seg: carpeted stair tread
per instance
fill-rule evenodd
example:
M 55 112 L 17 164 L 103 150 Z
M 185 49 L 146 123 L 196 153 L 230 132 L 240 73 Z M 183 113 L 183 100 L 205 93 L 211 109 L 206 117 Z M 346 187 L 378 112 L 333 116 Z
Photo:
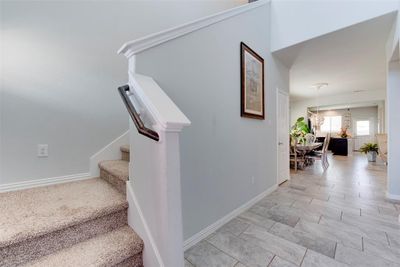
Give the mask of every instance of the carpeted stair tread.
M 121 155 L 121 159 L 125 161 L 130 161 L 130 145 L 125 145 L 120 147 Z
M 39 237 L 52 232 L 83 223 L 90 220 L 126 209 L 128 205 L 124 195 L 120 193 L 108 183 L 102 179 L 97 178 L 87 180 L 67 183 L 0 194 L 0 248 L 30 239 Z
M 72 266 L 76 267 L 97 266 L 123 266 L 123 263 L 129 260 L 131 264 L 128 266 L 137 267 L 142 266 L 141 255 L 143 248 L 143 242 L 139 236 L 128 226 L 124 226 L 115 230 L 102 235 L 97 236 L 93 238 L 77 244 L 36 260 L 23 266 L 39 267 L 46 266 L 68 267 Z M 136 256 L 137 254 L 136 261 L 132 261 L 132 257 Z
M 124 145 L 120 147 L 121 152 L 131 153 L 130 152 L 130 145 Z
M 111 160 L 109 161 L 104 161 L 99 163 L 99 168 L 104 171 L 119 179 L 119 180 L 126 181 L 129 179 L 129 162 L 122 160 Z

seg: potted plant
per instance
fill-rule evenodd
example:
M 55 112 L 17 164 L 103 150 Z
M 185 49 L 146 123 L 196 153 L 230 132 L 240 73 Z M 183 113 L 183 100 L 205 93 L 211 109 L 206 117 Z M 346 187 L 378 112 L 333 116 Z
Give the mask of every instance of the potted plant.
M 368 160 L 370 162 L 374 162 L 376 161 L 376 157 L 378 153 L 378 145 L 374 143 L 365 143 L 360 149 L 360 151 L 366 154 L 367 154 Z
M 351 136 L 349 135 L 347 131 L 348 131 L 348 128 L 346 127 L 342 127 L 340 132 L 337 134 L 342 138 L 351 138 Z
M 299 117 L 296 122 L 291 128 L 290 136 L 291 136 L 293 140 L 297 140 L 299 143 L 303 143 L 307 140 L 305 138 L 306 134 L 310 133 L 310 130 L 306 122 L 305 121 L 304 117 Z

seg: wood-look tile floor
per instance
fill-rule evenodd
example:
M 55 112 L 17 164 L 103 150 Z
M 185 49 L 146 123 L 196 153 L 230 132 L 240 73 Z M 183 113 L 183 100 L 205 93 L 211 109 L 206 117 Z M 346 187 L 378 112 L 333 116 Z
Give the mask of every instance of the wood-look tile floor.
M 356 153 L 350 157 L 330 156 L 330 167 L 324 173 L 319 162 L 310 167 L 291 174 L 292 178 L 248 210 L 226 224 L 207 238 L 185 252 L 185 267 L 247 267 L 310 266 L 314 267 L 335 266 L 358 266 L 363 267 L 400 266 L 400 225 L 399 221 L 400 203 L 390 201 L 385 198 L 386 180 L 386 166 L 380 162 L 368 163 L 364 155 Z

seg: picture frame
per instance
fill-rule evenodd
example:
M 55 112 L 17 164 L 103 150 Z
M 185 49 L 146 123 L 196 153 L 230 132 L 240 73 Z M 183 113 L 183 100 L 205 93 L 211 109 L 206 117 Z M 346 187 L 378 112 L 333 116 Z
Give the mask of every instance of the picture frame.
M 262 120 L 266 119 L 265 118 L 264 75 L 264 59 L 243 42 L 241 42 L 241 116 L 244 117 Z

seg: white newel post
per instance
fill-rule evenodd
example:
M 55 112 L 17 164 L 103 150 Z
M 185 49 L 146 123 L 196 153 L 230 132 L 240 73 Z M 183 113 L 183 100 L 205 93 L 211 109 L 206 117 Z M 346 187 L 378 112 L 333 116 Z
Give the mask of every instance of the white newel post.
M 165 220 L 162 224 L 163 229 L 162 231 L 164 235 L 163 240 L 164 241 L 162 254 L 164 254 L 165 264 L 167 266 L 184 266 L 183 243 L 182 207 L 181 200 L 180 160 L 179 145 L 179 131 L 171 131 L 168 129 L 160 129 L 160 132 L 163 138 L 163 149 L 165 153 L 164 157 L 163 168 L 165 172 L 165 180 L 162 186 L 160 194 L 164 194 L 162 198 L 165 205 L 161 211 Z
M 131 120 L 130 125 L 130 137 L 131 157 L 127 195 L 129 204 L 128 215 L 129 225 L 144 239 L 145 247 L 143 254 L 143 260 L 146 267 L 170 266 L 179 267 L 184 266 L 183 245 L 183 237 L 180 168 L 180 158 L 179 137 L 183 127 L 191 124 L 186 117 L 151 77 L 133 73 L 135 61 L 132 56 L 129 60 L 130 69 L 129 78 L 130 91 L 134 95 L 130 97 L 146 126 L 157 132 L 161 140 L 155 141 L 139 133 Z

